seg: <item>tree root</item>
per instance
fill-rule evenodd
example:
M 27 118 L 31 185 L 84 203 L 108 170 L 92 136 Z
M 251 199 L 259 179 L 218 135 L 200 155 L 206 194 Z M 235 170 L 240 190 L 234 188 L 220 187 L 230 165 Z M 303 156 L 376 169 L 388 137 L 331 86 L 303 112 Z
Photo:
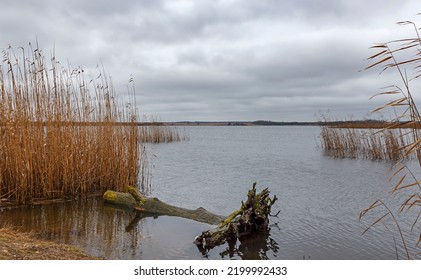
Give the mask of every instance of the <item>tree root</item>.
M 254 183 L 251 190 L 248 193 L 248 198 L 246 202 L 242 202 L 242 205 L 240 209 L 235 211 L 219 224 L 217 228 L 205 231 L 201 235 L 196 237 L 194 243 L 202 250 L 209 249 L 222 244 L 226 242 L 230 243 L 238 239 L 243 238 L 249 235 L 263 234 L 269 232 L 269 217 L 271 210 L 271 208 L 278 198 L 275 196 L 271 199 L 269 196 L 269 190 L 266 188 L 257 194 L 256 191 L 256 183 Z

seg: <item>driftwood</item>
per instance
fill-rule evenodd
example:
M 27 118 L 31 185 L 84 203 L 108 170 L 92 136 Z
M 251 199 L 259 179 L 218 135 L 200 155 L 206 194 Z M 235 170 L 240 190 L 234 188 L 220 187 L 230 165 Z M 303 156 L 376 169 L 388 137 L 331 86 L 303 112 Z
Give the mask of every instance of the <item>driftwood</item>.
M 148 198 L 142 195 L 138 189 L 129 186 L 126 193 L 111 191 L 106 191 L 103 196 L 105 202 L 127 208 L 148 215 L 157 216 L 161 215 L 176 216 L 191 219 L 210 224 L 219 225 L 215 228 L 204 232 L 195 238 L 194 242 L 202 252 L 226 242 L 233 243 L 238 239 L 240 240 L 254 235 L 259 235 L 266 236 L 269 231 L 269 216 L 271 212 L 271 208 L 278 198 L 275 196 L 271 199 L 267 188 L 258 193 L 256 191 L 256 183 L 254 183 L 251 190 L 248 190 L 247 201 L 242 203 L 241 208 L 226 217 L 214 214 L 201 207 L 194 210 L 177 207 L 163 202 L 156 198 Z
M 201 207 L 193 210 L 174 206 L 161 201 L 157 198 L 148 198 L 143 196 L 138 189 L 129 186 L 126 193 L 113 191 L 109 190 L 104 193 L 103 198 L 106 203 L 113 204 L 122 207 L 134 210 L 147 215 L 158 216 L 163 215 L 172 216 L 176 216 L 214 225 L 218 224 L 225 217 L 214 214 Z
M 237 239 L 241 240 L 254 235 L 266 235 L 269 231 L 269 216 L 271 212 L 271 208 L 278 198 L 275 196 L 271 199 L 269 196 L 269 190 L 266 188 L 259 193 L 256 193 L 256 183 L 254 183 L 251 190 L 249 190 L 246 203 L 242 202 L 242 205 L 240 209 L 235 211 L 230 215 L 215 228 L 211 230 L 205 231 L 199 236 L 197 236 L 194 242 L 201 250 L 201 251 L 209 249 L 227 242 L 233 244 Z

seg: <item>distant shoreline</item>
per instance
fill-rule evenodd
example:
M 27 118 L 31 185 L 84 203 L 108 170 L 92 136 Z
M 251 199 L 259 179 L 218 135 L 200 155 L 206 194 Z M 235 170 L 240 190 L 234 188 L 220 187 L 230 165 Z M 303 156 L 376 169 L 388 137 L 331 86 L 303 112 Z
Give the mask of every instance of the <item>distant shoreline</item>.
M 162 122 L 158 124 L 169 126 L 318 126 L 322 124 L 322 122 L 283 122 L 261 121 L 254 121 L 250 122 L 246 121 L 182 121 L 178 122 Z
M 256 121 L 190 121 L 162 122 L 158 121 L 144 122 L 103 122 L 99 121 L 95 122 L 62 122 L 58 121 L 38 122 L 28 122 L 29 125 L 50 127 L 48 126 L 101 126 L 105 125 L 128 126 L 327 126 L 347 128 L 398 128 L 396 127 L 403 128 L 412 127 L 421 128 L 421 124 L 410 122 L 390 122 L 375 120 L 338 121 L 308 121 L 304 122 L 296 121 L 271 121 L 260 120 Z M 0 128 L 4 125 L 0 121 Z
M 360 128 L 373 127 L 385 127 L 390 125 L 389 122 L 374 120 L 367 120 L 345 121 L 314 121 L 312 122 L 308 121 L 304 122 L 296 121 L 283 122 L 271 121 L 264 121 L 261 120 L 257 121 L 191 121 L 169 122 L 157 122 L 152 125 L 177 126 L 325 126 L 348 127 Z M 140 125 L 149 125 L 144 123 Z

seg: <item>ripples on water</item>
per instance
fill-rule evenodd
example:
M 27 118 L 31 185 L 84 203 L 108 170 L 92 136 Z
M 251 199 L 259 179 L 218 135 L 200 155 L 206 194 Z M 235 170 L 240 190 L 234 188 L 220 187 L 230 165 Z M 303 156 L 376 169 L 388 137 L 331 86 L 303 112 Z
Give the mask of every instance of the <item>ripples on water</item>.
M 199 252 L 193 243 L 194 237 L 212 226 L 184 219 L 169 217 L 143 217 L 104 206 L 100 200 L 92 199 L 69 203 L 27 207 L 1 212 L 2 222 L 38 232 L 41 237 L 80 246 L 89 253 L 111 259 L 241 259 L 395 259 L 396 255 L 393 238 L 398 241 L 399 255 L 404 256 L 397 232 L 390 224 L 376 226 L 362 237 L 363 230 L 380 212 L 376 213 L 362 224 L 359 220 L 359 212 L 377 199 L 382 199 L 396 209 L 398 199 L 389 194 L 392 185 L 389 181 L 391 163 L 364 160 L 335 159 L 325 156 L 318 146 L 319 127 L 187 127 L 186 131 L 191 141 L 148 146 L 154 166 L 151 195 L 177 206 L 188 208 L 203 207 L 218 214 L 226 215 L 239 208 L 253 182 L 257 182 L 257 188 L 269 187 L 272 195 L 276 194 L 280 200 L 274 205 L 274 212 L 280 211 L 279 217 L 271 219 L 271 230 L 268 238 L 257 238 L 230 246 L 226 244 L 207 252 Z M 417 237 L 409 232 L 404 232 L 409 244 Z

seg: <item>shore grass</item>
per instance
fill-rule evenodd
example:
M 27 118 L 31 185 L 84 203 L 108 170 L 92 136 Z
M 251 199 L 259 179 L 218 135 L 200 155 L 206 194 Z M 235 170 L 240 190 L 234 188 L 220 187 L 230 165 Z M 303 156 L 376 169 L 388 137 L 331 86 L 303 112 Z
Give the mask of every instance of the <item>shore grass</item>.
M 40 49 L 29 47 L 29 50 L 19 49 L 17 54 L 11 47 L 2 51 L 2 63 L 0 67 L 0 199 L 23 204 L 30 203 L 35 199 L 50 199 L 76 196 L 102 192 L 108 189 L 122 190 L 128 185 L 146 184 L 146 156 L 142 147 L 139 127 L 134 125 L 114 125 L 118 123 L 137 123 L 136 109 L 117 104 L 111 80 L 102 68 L 98 68 L 98 76 L 87 78 L 83 68 L 63 67 L 56 59 L 53 53 L 48 61 Z

